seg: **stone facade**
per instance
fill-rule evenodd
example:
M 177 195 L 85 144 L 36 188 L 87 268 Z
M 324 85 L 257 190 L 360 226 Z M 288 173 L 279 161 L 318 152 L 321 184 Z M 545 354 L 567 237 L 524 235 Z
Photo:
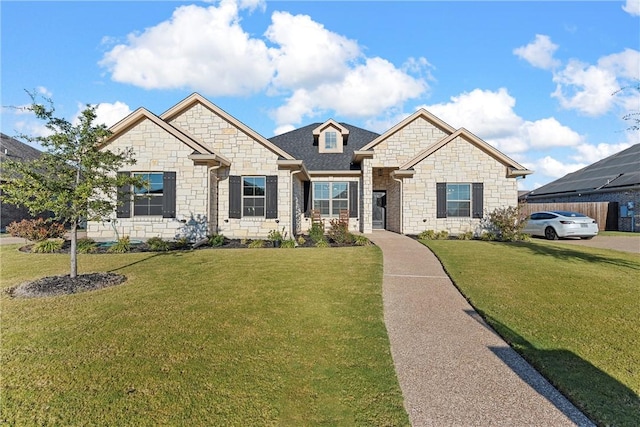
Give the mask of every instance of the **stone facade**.
M 88 237 L 110 239 L 125 235 L 140 239 L 156 236 L 171 239 L 194 234 L 188 231 L 196 228 L 198 237 L 219 232 L 229 238 L 249 239 L 266 238 L 270 230 L 283 231 L 292 237 L 308 231 L 312 221 L 304 215 L 305 181 L 358 182 L 358 215 L 349 219 L 349 229 L 353 232 L 371 233 L 373 191 L 386 191 L 386 229 L 403 234 L 417 234 L 427 229 L 446 230 L 453 234 L 475 230 L 480 220 L 468 218 L 436 218 L 436 183 L 484 183 L 484 212 L 518 203 L 516 178 L 507 178 L 507 166 L 514 167 L 526 174 L 526 169 L 495 151 L 482 141 L 462 130 L 453 133 L 452 129 L 422 110 L 385 134 L 374 140 L 359 153 L 359 170 L 313 172 L 310 177 L 304 166 L 304 159 L 295 159 L 232 117 L 195 93 L 159 117 L 146 113 L 134 113 L 120 123 L 106 148 L 113 150 L 133 148 L 138 163 L 127 169 L 132 172 L 176 172 L 176 218 L 163 218 L 159 216 L 135 216 L 131 218 L 113 218 L 103 223 L 89 222 Z M 277 177 L 277 216 L 235 218 L 230 213 L 230 178 L 238 176 Z

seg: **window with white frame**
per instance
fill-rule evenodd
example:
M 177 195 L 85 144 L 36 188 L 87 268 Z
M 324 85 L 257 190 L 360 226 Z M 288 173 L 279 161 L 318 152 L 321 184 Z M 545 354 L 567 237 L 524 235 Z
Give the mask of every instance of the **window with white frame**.
M 164 180 L 163 172 L 146 172 L 144 173 L 134 173 L 133 175 L 140 178 L 148 184 L 143 187 L 135 187 L 133 201 L 133 216 L 148 216 L 163 215 Z
M 335 150 L 338 148 L 337 143 L 337 132 L 333 131 L 326 131 L 324 135 L 325 143 L 324 141 L 324 146 L 325 150 Z
M 313 182 L 313 209 L 319 210 L 322 216 L 339 216 L 341 210 L 347 210 L 349 207 L 348 187 L 349 188 L 348 182 Z
M 446 206 L 447 217 L 471 217 L 471 184 L 465 183 L 459 183 L 451 184 L 447 183 L 446 190 L 447 191 Z
M 265 213 L 266 177 L 249 177 L 247 176 L 242 178 L 242 216 L 249 216 L 264 217 Z

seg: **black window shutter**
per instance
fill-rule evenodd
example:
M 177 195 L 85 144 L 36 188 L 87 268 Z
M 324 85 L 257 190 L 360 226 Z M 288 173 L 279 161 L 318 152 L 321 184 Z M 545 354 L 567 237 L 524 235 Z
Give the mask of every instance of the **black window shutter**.
M 163 218 L 175 218 L 176 214 L 176 172 L 163 172 Z
M 303 193 L 304 203 L 304 216 L 309 218 L 311 209 L 312 204 L 311 195 L 311 182 L 309 181 L 305 181 L 304 183 L 303 181 L 304 187 Z
M 241 218 L 241 205 L 242 207 L 241 198 L 241 176 L 229 176 L 229 218 L 237 219 Z
M 349 218 L 357 218 L 358 214 L 358 181 L 349 181 Z
M 446 218 L 447 216 L 446 202 L 447 194 L 446 187 L 446 183 L 436 183 L 436 194 L 437 198 L 436 213 L 436 218 Z
M 472 218 L 483 218 L 483 183 L 472 183 Z
M 117 192 L 117 199 L 116 218 L 131 218 L 131 186 L 127 184 L 118 187 Z M 117 174 L 119 176 L 124 176 L 129 177 L 131 172 L 118 171 Z
M 265 217 L 268 219 L 278 218 L 278 175 L 274 176 L 266 176 L 266 190 L 265 197 L 266 195 L 265 206 Z

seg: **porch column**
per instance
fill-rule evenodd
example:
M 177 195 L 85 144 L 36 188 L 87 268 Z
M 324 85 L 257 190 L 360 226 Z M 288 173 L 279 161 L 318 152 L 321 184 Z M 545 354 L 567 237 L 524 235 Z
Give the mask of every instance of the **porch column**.
M 364 158 L 362 161 L 362 179 L 361 200 L 360 231 L 363 233 L 372 233 L 373 230 L 372 225 L 372 211 L 373 189 L 373 181 L 372 158 Z

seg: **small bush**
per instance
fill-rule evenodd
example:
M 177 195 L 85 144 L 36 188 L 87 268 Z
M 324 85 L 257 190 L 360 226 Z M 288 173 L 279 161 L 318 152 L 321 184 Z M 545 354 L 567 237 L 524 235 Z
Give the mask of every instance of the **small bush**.
M 93 239 L 89 238 L 82 238 L 77 240 L 77 252 L 80 253 L 90 253 L 94 252 L 97 248 L 97 244 Z
M 318 223 L 313 223 L 310 229 L 309 230 L 309 236 L 311 240 L 315 243 L 316 243 L 324 239 L 324 228 L 322 224 Z
M 418 235 L 418 239 L 425 240 L 444 240 L 448 238 L 449 236 L 449 232 L 445 230 L 443 230 L 439 232 L 437 232 L 433 230 L 425 230 Z
M 107 250 L 110 253 L 126 253 L 130 251 L 131 247 L 130 239 L 129 236 L 123 236 L 122 238 L 118 239 L 118 241 Z
M 213 247 L 219 247 L 223 245 L 225 237 L 221 234 L 216 234 L 209 237 L 209 245 Z
M 257 239 L 259 240 L 252 240 L 248 245 L 249 248 L 263 248 L 265 243 L 263 240 Z
M 178 249 L 187 249 L 190 245 L 190 243 L 187 237 L 180 237 L 182 238 L 178 238 L 175 242 L 175 247 Z
M 286 239 L 281 241 L 281 248 L 295 248 L 296 246 L 296 241 L 293 239 Z
M 281 241 L 285 238 L 286 234 L 284 230 L 285 230 L 284 226 L 281 233 L 280 231 L 276 229 L 274 230 L 270 230 L 268 234 L 268 240 L 272 241 L 273 242 L 277 241 Z
M 457 236 L 458 240 L 469 240 L 473 239 L 473 233 L 472 231 L 468 231 L 464 233 L 461 233 Z
M 53 253 L 62 249 L 64 243 L 64 239 L 51 239 L 47 240 L 43 240 L 39 241 L 32 246 L 32 252 L 41 253 Z
M 305 245 L 306 241 L 306 240 L 301 234 L 299 237 L 298 235 L 297 241 L 298 245 L 302 246 Z
M 328 237 L 336 243 L 341 244 L 345 244 L 353 242 L 353 235 L 349 232 L 347 223 L 333 218 L 330 222 L 330 228 L 328 233 Z
M 516 207 L 513 206 L 505 208 L 497 208 L 482 219 L 481 226 L 491 235 L 486 237 L 494 237 L 490 240 L 496 240 L 508 242 L 522 240 L 525 238 L 522 231 L 526 223 L 526 215 L 523 214 L 520 206 Z
M 315 246 L 319 248 L 325 248 L 330 246 L 328 241 L 324 238 L 320 240 L 316 242 L 315 241 Z
M 169 242 L 166 241 L 159 237 L 153 237 L 148 239 L 146 243 L 150 250 L 155 252 L 159 252 L 168 251 L 170 247 Z
M 65 229 L 62 224 L 51 222 L 41 218 L 29 220 L 25 219 L 19 222 L 13 222 L 6 227 L 6 230 L 11 236 L 23 238 L 34 242 L 57 238 L 63 238 L 65 234 Z
M 362 235 L 355 235 L 354 237 L 354 241 L 355 245 L 360 246 L 369 246 L 372 244 L 370 240 L 366 237 Z

